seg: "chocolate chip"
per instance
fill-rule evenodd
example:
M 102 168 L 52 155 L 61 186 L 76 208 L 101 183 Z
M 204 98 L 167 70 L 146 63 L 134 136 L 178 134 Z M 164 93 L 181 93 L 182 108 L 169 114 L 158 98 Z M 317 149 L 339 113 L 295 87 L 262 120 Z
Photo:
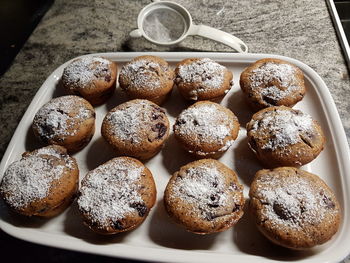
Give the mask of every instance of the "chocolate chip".
M 41 129 L 40 138 L 41 138 L 43 142 L 47 143 L 48 142 L 48 138 L 55 133 L 54 128 L 53 126 L 47 125 L 43 124 L 45 125 L 40 125 L 40 131 Z
M 210 199 L 212 201 L 209 203 L 208 204 L 209 207 L 215 208 L 219 207 L 219 203 L 220 197 L 218 194 L 214 194 L 210 195 Z
M 160 116 L 161 118 L 161 115 L 153 113 L 152 114 L 152 119 L 155 120 L 157 120 Z
M 293 219 L 293 217 L 288 209 L 285 208 L 282 204 L 275 202 L 273 205 L 273 209 L 276 214 L 282 219 L 286 220 Z
M 222 215 L 218 215 L 211 213 L 207 213 L 205 217 L 206 220 L 211 221 L 215 219 L 216 218 L 220 217 Z
M 123 230 L 123 226 L 121 222 L 118 220 L 113 222 L 112 223 L 112 227 L 115 229 L 119 230 Z
M 57 109 L 57 112 L 62 113 L 60 114 L 65 115 L 66 114 L 63 110 L 59 109 Z
M 325 204 L 327 209 L 333 209 L 335 208 L 335 204 L 331 199 L 331 198 L 326 196 L 325 194 L 322 199 Z
M 270 97 L 266 96 L 262 96 L 262 99 L 267 103 L 271 105 L 275 106 L 277 105 L 277 101 L 274 99 Z
M 235 212 L 240 210 L 241 209 L 241 205 L 235 204 L 235 205 L 232 210 L 232 212 Z
M 111 80 L 111 75 L 109 74 L 107 75 L 106 75 L 104 79 L 105 79 L 106 82 L 110 82 Z
M 151 105 L 152 109 L 153 107 L 152 114 L 151 118 L 154 120 L 156 120 L 160 118 L 163 119 L 163 115 L 165 114 L 165 111 L 160 107 L 156 105 Z
M 141 203 L 133 203 L 129 205 L 131 206 L 129 207 L 131 207 L 137 210 L 138 213 L 140 217 L 141 217 L 145 216 L 148 211 L 148 209 L 145 204 Z
M 182 119 L 177 119 L 175 125 L 179 125 L 186 124 L 186 121 Z
M 158 123 L 154 126 L 156 127 L 151 129 L 154 131 L 158 131 L 158 134 L 157 139 L 161 139 L 166 133 L 167 131 L 167 127 L 162 123 Z

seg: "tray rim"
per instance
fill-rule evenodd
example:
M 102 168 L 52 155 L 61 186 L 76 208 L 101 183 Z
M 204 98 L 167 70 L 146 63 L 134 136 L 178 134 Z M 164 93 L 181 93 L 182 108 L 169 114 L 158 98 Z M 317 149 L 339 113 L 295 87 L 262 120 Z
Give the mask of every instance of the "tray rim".
M 3 173 L 14 150 L 16 142 L 16 138 L 20 135 L 22 126 L 29 118 L 35 114 L 35 105 L 39 104 L 42 97 L 48 92 L 43 88 L 54 79 L 61 78 L 55 74 L 71 61 L 77 58 L 87 56 L 104 56 L 115 61 L 127 61 L 134 57 L 144 55 L 154 55 L 162 57 L 170 62 L 178 61 L 185 58 L 194 57 L 208 57 L 223 63 L 243 63 L 254 62 L 255 60 L 268 57 L 273 58 L 283 59 L 292 63 L 302 69 L 302 70 L 312 83 L 319 98 L 327 121 L 328 127 L 335 143 L 335 150 L 337 163 L 340 173 L 340 179 L 343 195 L 342 194 L 343 212 L 343 221 L 336 240 L 327 249 L 329 252 L 334 247 L 336 252 L 326 254 L 321 251 L 322 259 L 317 257 L 311 259 L 305 258 L 298 262 L 335 262 L 343 260 L 350 252 L 350 236 L 345 234 L 350 232 L 350 224 L 349 220 L 350 212 L 348 205 L 350 198 L 350 182 L 346 174 L 350 172 L 350 153 L 346 135 L 339 115 L 335 104 L 331 94 L 322 78 L 311 68 L 307 65 L 300 61 L 289 57 L 272 54 L 258 54 L 250 53 L 246 54 L 232 53 L 202 52 L 106 52 L 87 54 L 73 58 L 59 66 L 50 74 L 38 90 L 20 121 L 11 139 L 0 163 L 0 177 L 2 177 Z M 188 251 L 179 249 L 169 248 L 136 247 L 140 253 L 129 253 L 136 246 L 118 243 L 118 255 L 109 251 L 110 246 L 97 246 L 86 242 L 82 245 L 77 242 L 63 242 L 62 237 L 55 239 L 49 244 L 45 243 L 46 239 L 41 240 L 40 236 L 33 235 L 27 236 L 28 232 L 36 233 L 38 229 L 26 229 L 25 234 L 17 230 L 20 228 L 6 222 L 0 217 L 0 229 L 12 236 L 23 240 L 43 245 L 78 251 L 88 253 L 93 253 L 108 256 L 139 260 L 154 261 L 181 262 L 190 262 L 197 261 L 200 257 L 201 261 L 208 262 L 215 260 L 236 259 L 246 262 L 256 262 L 257 260 L 267 262 L 276 260 L 249 254 L 247 255 L 234 255 L 222 252 L 218 253 L 212 253 L 204 251 Z M 63 239 L 73 239 L 70 241 L 77 241 L 68 235 L 63 237 Z M 49 236 L 53 235 L 44 232 L 39 234 Z M 142 251 L 146 253 L 146 259 L 143 255 Z M 174 259 L 174 250 L 177 257 Z

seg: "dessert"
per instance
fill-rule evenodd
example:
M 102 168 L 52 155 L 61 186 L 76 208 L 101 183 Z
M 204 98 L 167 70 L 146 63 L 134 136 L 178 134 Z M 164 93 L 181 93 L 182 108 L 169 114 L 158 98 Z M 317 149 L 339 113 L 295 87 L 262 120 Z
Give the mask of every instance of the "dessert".
M 240 77 L 240 86 L 245 96 L 246 100 L 254 110 L 260 110 L 260 109 L 272 106 L 280 106 L 282 105 L 292 107 L 304 97 L 306 91 L 303 72 L 296 66 L 284 60 L 271 58 L 266 58 L 257 61 L 243 71 Z
M 165 190 L 164 197 L 164 202 L 166 210 L 171 217 L 178 223 L 183 226 L 189 231 L 198 234 L 207 234 L 224 231 L 236 224 L 243 214 L 244 197 L 243 196 L 243 187 L 238 181 L 236 173 L 220 162 L 212 159 L 204 159 L 195 161 L 181 167 L 170 179 Z
M 340 222 L 340 206 L 333 191 L 317 176 L 308 172 L 292 167 L 282 167 L 271 170 L 261 170 L 257 172 L 251 186 L 249 194 L 250 198 L 250 209 L 259 230 L 269 239 L 276 244 L 293 249 L 307 249 L 324 243 L 330 239 L 336 233 L 339 228 Z
M 169 122 L 164 110 L 153 102 L 146 100 L 135 99 L 119 105 L 108 112 L 103 121 L 101 131 L 102 135 L 106 140 L 115 150 L 118 155 L 125 155 L 137 158 L 143 160 L 151 158 L 160 151 L 169 135 Z
M 217 101 L 223 98 L 233 85 L 233 74 L 224 66 L 208 58 L 189 58 L 181 61 L 177 66 L 175 70 L 175 83 L 180 93 L 185 99 L 194 101 L 201 100 L 208 100 Z
M 65 148 L 57 145 L 51 145 L 29 152 L 25 152 L 20 160 L 14 162 L 8 166 L 2 179 L 0 186 L 0 193 L 4 201 L 13 211 L 26 216 L 52 217 L 64 211 L 71 203 L 74 199 L 78 190 L 79 172 L 76 160 L 68 155 Z
M 93 105 L 98 105 L 104 103 L 113 93 L 116 87 L 117 68 L 117 64 L 105 58 L 90 56 L 87 56 L 75 59 L 65 67 L 62 76 L 62 85 L 68 94 L 81 96 L 87 100 Z
M 33 120 L 32 127 L 35 136 L 41 141 L 46 144 L 54 144 L 63 146 L 70 152 L 76 152 L 82 149 L 90 142 L 95 130 L 95 113 L 94 109 L 88 101 L 78 96 L 69 95 L 67 96 L 58 97 L 51 100 L 41 107 L 35 115 Z
M 154 204 L 156 199 L 156 187 L 151 172 L 139 161 L 133 158 L 127 157 L 117 157 L 103 164 L 91 171 L 83 178 L 79 192 L 78 206 L 85 224 L 94 231 L 101 234 L 113 234 L 128 231 L 134 229 L 144 221 Z

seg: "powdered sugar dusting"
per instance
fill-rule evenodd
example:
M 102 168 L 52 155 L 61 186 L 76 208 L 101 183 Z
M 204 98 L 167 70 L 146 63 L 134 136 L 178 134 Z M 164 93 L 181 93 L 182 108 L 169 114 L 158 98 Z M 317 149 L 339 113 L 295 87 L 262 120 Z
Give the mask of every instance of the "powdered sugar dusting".
M 77 86 L 80 88 L 90 87 L 89 86 L 93 80 L 103 80 L 107 77 L 111 75 L 110 69 L 109 68 L 111 63 L 109 60 L 99 57 L 85 56 L 87 57 L 80 58 L 73 61 L 64 69 L 63 75 L 63 79 L 70 85 Z
M 156 73 L 160 71 L 161 65 L 157 63 L 147 60 L 142 59 L 138 60 L 132 61 L 125 65 L 122 69 L 120 74 L 125 76 L 130 82 L 129 88 L 138 89 L 154 89 L 161 88 L 161 83 L 158 74 Z
M 178 75 L 182 80 L 183 82 L 188 83 L 192 83 L 199 82 L 203 83 L 203 89 L 196 90 L 197 93 L 204 92 L 207 88 L 212 89 L 220 89 L 224 79 L 225 67 L 212 60 L 208 58 L 204 58 L 193 62 L 189 64 L 186 64 L 179 66 Z
M 300 134 L 312 133 L 314 130 L 312 117 L 299 111 L 296 113 L 292 111 L 286 110 L 278 110 L 274 111 L 265 112 L 263 119 L 254 121 L 251 132 L 252 134 L 264 132 L 268 132 L 270 135 L 261 149 L 270 149 L 274 150 L 278 148 L 281 148 L 301 142 Z
M 103 226 L 108 226 L 112 223 L 125 217 L 127 214 L 135 212 L 135 208 L 131 207 L 134 203 L 143 203 L 142 198 L 138 192 L 140 186 L 137 182 L 144 171 L 144 168 L 134 162 L 128 161 L 123 158 L 116 158 L 90 171 L 84 180 L 80 190 L 81 194 L 78 200 L 79 209 L 85 212 L 83 213 L 88 213 L 92 221 Z
M 235 203 L 240 203 L 240 200 L 234 200 L 235 196 L 233 194 L 234 188 L 225 184 L 224 176 L 214 165 L 192 167 L 186 170 L 185 174 L 178 176 L 173 186 L 174 197 L 182 199 L 186 202 L 194 204 L 202 213 L 203 218 L 208 218 L 209 215 L 212 215 L 215 208 L 229 205 Z
M 50 150 L 40 150 L 37 154 L 24 157 L 20 160 L 13 163 L 9 166 L 4 175 L 0 188 L 2 193 L 7 193 L 5 198 L 14 208 L 21 208 L 26 206 L 33 201 L 44 198 L 47 196 L 52 182 L 60 178 L 64 171 L 65 166 L 55 164 L 55 159 L 43 155 L 48 155 L 57 157 L 57 153 L 53 152 Z M 68 163 L 68 155 L 65 159 L 67 165 Z
M 231 135 L 232 129 L 235 127 L 232 121 L 226 113 L 220 111 L 217 105 L 213 104 L 197 104 L 196 106 L 190 107 L 182 112 L 178 117 L 175 125 L 175 129 L 178 134 L 185 136 L 189 136 L 199 143 L 201 142 L 212 143 L 217 143 L 224 144 L 224 140 Z M 222 146 L 227 148 L 231 145 Z
M 261 203 L 264 204 L 262 212 L 262 216 L 268 220 L 271 225 L 275 224 L 281 226 L 285 226 L 297 229 L 302 228 L 306 225 L 315 225 L 321 222 L 324 218 L 326 214 L 332 212 L 329 208 L 328 197 L 325 196 L 325 191 L 313 186 L 310 181 L 302 177 L 282 177 L 276 174 L 272 174 L 262 180 L 258 180 L 257 183 L 258 187 L 256 191 Z
M 259 89 L 262 97 L 266 97 L 271 99 L 278 100 L 282 99 L 288 96 L 300 88 L 299 86 L 295 85 L 296 81 L 295 76 L 295 70 L 292 66 L 288 64 L 266 63 L 260 67 L 253 70 L 251 76 L 250 75 L 251 86 L 253 90 Z M 278 82 L 278 87 L 273 84 Z
M 56 150 L 55 147 L 59 147 L 60 146 L 50 145 L 49 146 L 41 148 L 36 150 L 36 153 L 39 155 L 45 155 L 52 156 L 56 158 L 61 159 L 63 158 L 66 163 L 66 167 L 69 168 L 73 168 L 74 162 L 67 153 L 62 153 Z
M 147 126 L 152 122 L 152 114 L 150 114 L 154 109 L 148 102 L 143 100 L 139 100 L 138 103 L 129 104 L 129 105 L 123 108 L 110 112 L 106 116 L 106 120 L 110 123 L 111 127 L 110 131 L 119 138 L 125 141 L 131 141 L 135 144 L 139 144 L 143 142 L 143 138 L 144 130 L 148 131 L 151 128 Z
M 60 136 L 64 137 L 68 136 L 72 136 L 77 133 L 76 126 L 90 118 L 93 117 L 93 110 L 85 107 L 82 103 L 79 103 L 82 99 L 76 96 L 64 96 L 53 99 L 49 102 L 39 109 L 34 118 L 33 123 L 34 126 L 37 130 L 40 136 L 45 138 L 50 139 Z

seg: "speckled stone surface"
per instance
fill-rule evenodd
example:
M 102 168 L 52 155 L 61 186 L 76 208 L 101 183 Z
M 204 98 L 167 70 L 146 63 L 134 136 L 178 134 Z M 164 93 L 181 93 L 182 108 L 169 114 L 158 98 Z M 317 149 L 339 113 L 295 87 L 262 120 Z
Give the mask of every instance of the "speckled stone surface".
M 230 48 L 212 41 L 197 37 L 190 37 L 176 47 L 169 48 L 159 47 L 149 43 L 143 39 L 129 39 L 128 34 L 132 29 L 136 28 L 136 18 L 139 11 L 151 1 L 103 0 L 56 0 L 22 49 L 9 69 L 0 79 L 0 120 L 2 129 L 0 135 L 0 157 L 2 157 L 17 125 L 36 92 L 52 71 L 67 60 L 83 54 L 101 52 L 124 51 L 208 51 L 233 52 Z M 226 0 L 199 1 L 179 0 L 177 2 L 189 9 L 195 24 L 204 24 L 221 29 L 235 35 L 245 41 L 251 53 L 267 53 L 283 55 L 297 59 L 312 67 L 325 81 L 333 97 L 339 112 L 349 141 L 350 137 L 350 99 L 350 84 L 348 72 L 325 1 L 315 0 L 298 0 L 292 1 L 274 0 L 244 0 L 240 1 Z

